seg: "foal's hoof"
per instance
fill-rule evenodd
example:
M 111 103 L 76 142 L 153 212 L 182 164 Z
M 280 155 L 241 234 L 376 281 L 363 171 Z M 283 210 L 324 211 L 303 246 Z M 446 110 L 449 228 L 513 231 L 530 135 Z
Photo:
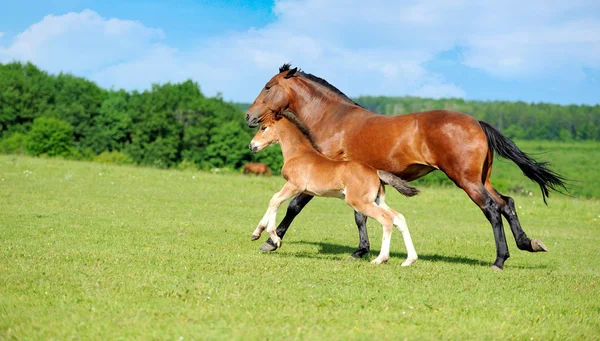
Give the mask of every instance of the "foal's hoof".
M 403 267 L 411 266 L 413 264 L 418 260 L 416 259 L 408 259 L 404 261 L 401 265 Z
M 531 242 L 531 247 L 534 253 L 535 252 L 547 252 L 548 250 L 547 248 L 542 241 L 536 239 L 532 239 Z
M 277 248 L 278 247 L 267 242 L 260 247 L 260 250 L 263 251 L 267 251 L 267 252 L 276 250 Z
M 260 238 L 260 236 L 254 235 L 252 235 L 251 240 L 254 241 Z
M 388 260 L 388 259 L 377 257 L 377 258 L 371 261 L 370 263 L 373 264 L 377 265 L 386 263 Z
M 501 271 L 504 269 L 496 265 L 492 265 L 491 269 L 494 271 Z

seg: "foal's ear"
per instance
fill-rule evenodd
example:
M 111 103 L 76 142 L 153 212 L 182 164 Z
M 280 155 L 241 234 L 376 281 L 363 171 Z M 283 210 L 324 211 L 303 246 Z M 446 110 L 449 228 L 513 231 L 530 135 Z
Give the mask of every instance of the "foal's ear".
M 296 67 L 288 71 L 288 73 L 283 77 L 286 79 L 290 78 L 291 77 L 297 72 L 298 68 Z

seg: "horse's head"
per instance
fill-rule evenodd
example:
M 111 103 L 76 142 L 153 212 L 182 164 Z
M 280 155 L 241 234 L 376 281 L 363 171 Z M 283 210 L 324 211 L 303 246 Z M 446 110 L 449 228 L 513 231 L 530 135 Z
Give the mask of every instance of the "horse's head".
M 278 114 L 288 109 L 290 98 L 289 99 L 290 94 L 285 84 L 298 70 L 296 68 L 290 69 L 290 64 L 284 64 L 279 70 L 280 72 L 268 81 L 246 113 L 246 122 L 249 127 L 253 128 L 259 125 L 267 114 Z
M 261 127 L 251 141 L 249 147 L 252 153 L 256 153 L 264 149 L 269 146 L 278 142 L 278 135 L 275 128 L 273 127 L 276 122 L 282 117 L 276 114 L 264 116 Z

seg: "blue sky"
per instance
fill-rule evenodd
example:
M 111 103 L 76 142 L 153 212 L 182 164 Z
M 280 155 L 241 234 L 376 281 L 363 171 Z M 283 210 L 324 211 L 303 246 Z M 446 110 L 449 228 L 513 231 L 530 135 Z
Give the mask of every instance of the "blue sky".
M 495 3 L 457 0 L 386 1 L 342 0 L 212 1 L 105 1 L 68 0 L 64 1 L 2 1 L 0 15 L 0 62 L 29 61 L 52 73 L 68 72 L 91 79 L 106 88 L 147 89 L 153 83 L 178 82 L 190 78 L 198 82 L 205 94 L 211 96 L 220 91 L 227 100 L 252 102 L 266 81 L 275 74 L 279 65 L 290 61 L 304 70 L 326 79 L 350 96 L 369 95 L 440 97 L 456 97 L 479 100 L 502 100 L 572 104 L 600 104 L 600 2 L 583 0 L 564 1 L 534 0 L 526 2 L 509 0 Z

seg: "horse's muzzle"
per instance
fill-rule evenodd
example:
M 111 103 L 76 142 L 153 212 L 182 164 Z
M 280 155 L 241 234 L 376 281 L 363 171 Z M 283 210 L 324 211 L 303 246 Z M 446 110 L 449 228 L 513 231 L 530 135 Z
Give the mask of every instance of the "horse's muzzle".
M 248 126 L 248 127 L 253 128 L 257 127 L 259 124 L 259 120 L 255 117 L 251 117 L 250 114 L 247 113 L 246 116 L 246 122 Z

